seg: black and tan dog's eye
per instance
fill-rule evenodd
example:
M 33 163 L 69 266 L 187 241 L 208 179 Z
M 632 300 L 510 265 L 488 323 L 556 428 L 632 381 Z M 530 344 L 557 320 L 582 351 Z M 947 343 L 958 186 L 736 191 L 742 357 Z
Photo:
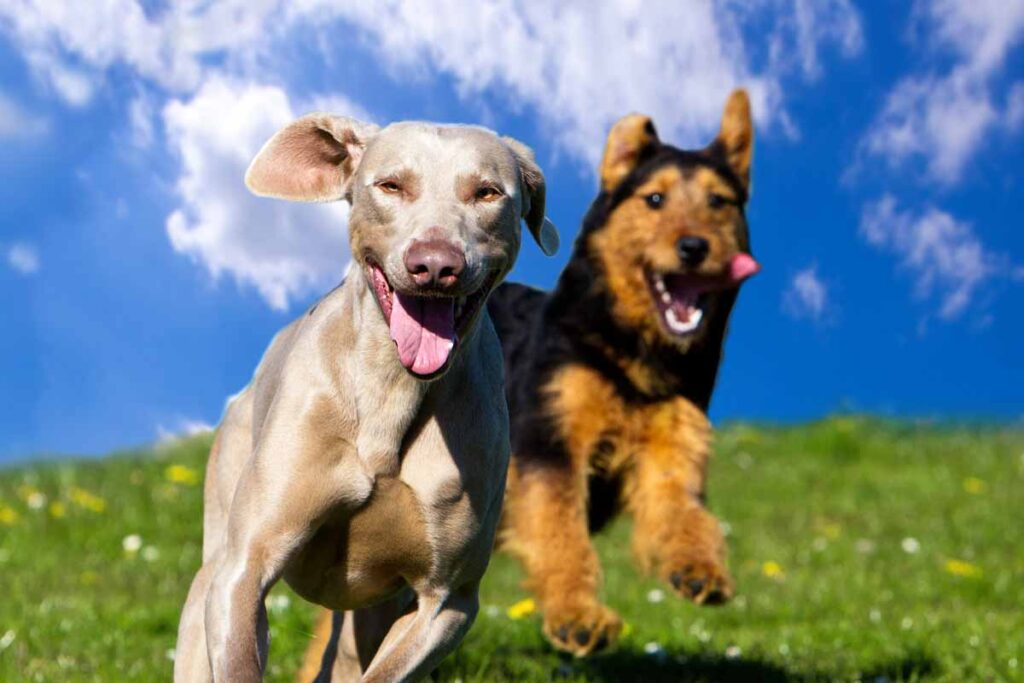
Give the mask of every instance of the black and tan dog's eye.
M 379 189 L 388 194 L 395 194 L 401 192 L 402 188 L 398 183 L 392 180 L 383 180 L 376 184 Z
M 721 208 L 730 203 L 731 203 L 729 199 L 722 195 L 717 193 L 711 193 L 708 197 L 708 204 L 710 208 L 715 209 Z
M 502 196 L 501 191 L 492 186 L 482 186 L 477 189 L 474 196 L 477 201 L 492 201 Z
M 644 198 L 646 203 L 650 208 L 655 209 L 659 209 L 663 204 L 664 198 L 661 193 L 656 192 L 648 195 Z

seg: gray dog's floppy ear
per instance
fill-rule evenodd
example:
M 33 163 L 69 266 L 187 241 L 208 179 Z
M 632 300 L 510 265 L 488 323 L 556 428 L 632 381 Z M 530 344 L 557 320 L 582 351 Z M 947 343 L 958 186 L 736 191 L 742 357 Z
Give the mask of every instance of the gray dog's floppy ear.
M 546 185 L 544 175 L 535 160 L 531 149 L 514 138 L 504 137 L 503 140 L 514 154 L 518 163 L 523 189 L 523 202 L 522 215 L 534 239 L 546 255 L 553 255 L 558 249 L 560 241 L 556 226 L 545 217 L 546 195 Z
M 322 113 L 313 113 L 302 117 L 280 130 L 268 141 L 250 164 L 245 177 L 246 186 L 255 194 L 297 201 L 317 202 L 338 200 L 345 196 L 349 182 L 359 164 L 368 141 L 378 130 L 376 126 L 348 118 Z

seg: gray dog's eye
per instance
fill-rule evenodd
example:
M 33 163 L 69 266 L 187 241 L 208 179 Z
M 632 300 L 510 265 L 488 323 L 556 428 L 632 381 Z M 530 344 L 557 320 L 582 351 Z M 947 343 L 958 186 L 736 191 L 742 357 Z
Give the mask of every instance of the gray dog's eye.
M 491 186 L 482 186 L 477 189 L 474 196 L 477 201 L 492 201 L 503 195 L 498 188 Z

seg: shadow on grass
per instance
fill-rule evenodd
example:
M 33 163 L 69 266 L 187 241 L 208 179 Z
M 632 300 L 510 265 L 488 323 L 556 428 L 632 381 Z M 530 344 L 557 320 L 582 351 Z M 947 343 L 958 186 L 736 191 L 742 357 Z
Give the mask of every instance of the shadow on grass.
M 566 661 L 562 671 L 566 676 L 583 675 L 587 680 L 616 682 L 639 681 L 645 683 L 710 681 L 721 682 L 749 682 L 818 681 L 831 680 L 835 672 L 807 670 L 804 666 L 797 671 L 792 671 L 772 662 L 705 654 L 668 654 L 652 655 L 637 651 L 622 650 L 579 662 Z M 913 653 L 905 657 L 883 662 L 877 662 L 865 667 L 858 679 L 866 681 L 897 681 L 927 678 L 938 672 L 935 660 L 923 653 Z

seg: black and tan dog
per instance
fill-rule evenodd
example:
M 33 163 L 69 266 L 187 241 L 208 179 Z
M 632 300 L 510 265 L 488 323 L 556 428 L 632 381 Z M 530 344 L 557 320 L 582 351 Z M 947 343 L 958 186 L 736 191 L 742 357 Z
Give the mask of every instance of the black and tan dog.
M 727 101 L 719 134 L 705 150 L 684 151 L 660 142 L 650 118 L 634 114 L 619 121 L 610 133 L 600 171 L 601 191 L 587 214 L 568 265 L 550 294 L 512 283 L 501 286 L 488 303 L 503 346 L 512 426 L 513 459 L 502 532 L 503 546 L 523 560 L 531 589 L 544 611 L 544 632 L 555 646 L 581 656 L 612 644 L 622 628 L 619 617 L 597 599 L 601 571 L 590 537 L 623 506 L 634 518 L 633 547 L 640 566 L 670 583 L 681 595 L 704 605 L 729 600 L 734 589 L 726 565 L 726 546 L 718 521 L 705 507 L 704 484 L 712 431 L 706 415 L 721 357 L 728 319 L 740 283 L 760 268 L 751 255 L 744 209 L 748 191 L 753 133 L 747 94 L 736 90 Z

